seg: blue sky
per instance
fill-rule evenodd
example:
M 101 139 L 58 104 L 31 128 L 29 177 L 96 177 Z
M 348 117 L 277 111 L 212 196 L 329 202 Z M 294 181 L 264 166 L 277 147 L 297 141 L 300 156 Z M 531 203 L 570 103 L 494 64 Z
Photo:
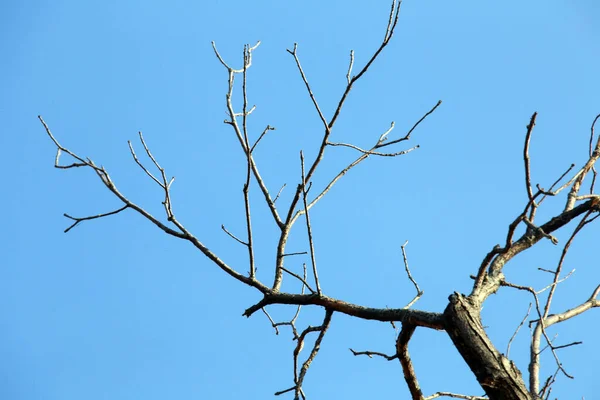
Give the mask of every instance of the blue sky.
M 240 66 L 243 43 L 263 42 L 255 52 L 248 85 L 250 102 L 258 107 L 248 122 L 255 138 L 267 124 L 276 127 L 255 152 L 257 161 L 271 192 L 287 183 L 281 202 L 287 202 L 299 178 L 299 149 L 313 158 L 323 131 L 287 49 L 297 43 L 302 64 L 324 112 L 330 116 L 344 88 L 349 50 L 355 49 L 355 69 L 364 63 L 382 39 L 390 2 L 307 1 L 294 3 L 273 1 L 20 1 L 0 4 L 0 109 L 3 185 L 0 207 L 5 210 L 0 287 L 0 399 L 120 399 L 265 398 L 292 385 L 292 342 L 289 330 L 276 336 L 263 314 L 241 318 L 244 309 L 258 300 L 258 294 L 230 279 L 191 246 L 168 236 L 132 212 L 82 224 L 67 234 L 61 233 L 70 223 L 61 214 L 85 216 L 121 207 L 90 171 L 53 169 L 55 150 L 36 117 L 41 113 L 62 145 L 105 166 L 123 193 L 162 219 L 161 194 L 131 159 L 126 143 L 140 131 L 169 175 L 177 176 L 173 188 L 174 213 L 210 248 L 241 272 L 247 270 L 245 250 L 220 230 L 221 223 L 241 234 L 244 228 L 243 189 L 244 157 L 225 118 L 226 72 L 215 58 L 209 43 L 214 40 L 226 61 Z M 370 159 L 347 175 L 311 213 L 321 282 L 324 293 L 368 306 L 401 307 L 415 294 L 403 274 L 400 246 L 406 239 L 411 270 L 426 294 L 414 307 L 441 312 L 450 293 L 469 291 L 472 275 L 487 252 L 505 238 L 506 228 L 526 203 L 521 150 L 526 126 L 533 111 L 539 112 L 531 149 L 533 181 L 546 187 L 571 164 L 585 162 L 590 124 L 600 109 L 598 82 L 600 5 L 597 1 L 442 2 L 405 0 L 396 36 L 376 64 L 352 91 L 332 138 L 366 148 L 395 120 L 396 129 L 389 137 L 399 137 L 441 98 L 443 104 L 414 134 L 410 144 L 421 148 L 398 159 Z M 348 347 L 393 353 L 395 331 L 387 324 L 360 321 L 337 314 L 304 386 L 309 398 L 408 398 L 399 363 L 351 356 Z M 482 391 L 444 333 L 418 329 L 409 347 L 425 394 L 441 390 L 480 395 Z M 597 312 L 592 311 L 553 330 L 560 344 L 583 339 L 584 344 L 561 351 L 560 357 L 575 380 L 561 377 L 553 393 L 560 398 L 590 398 L 600 390 L 592 366 L 599 351 Z M 585 229 L 568 258 L 566 269 L 577 272 L 559 288 L 553 311 L 558 313 L 585 300 L 600 280 L 596 250 L 600 229 L 597 223 Z M 530 297 L 504 289 L 487 301 L 482 315 L 491 337 L 502 351 L 527 309 Z M 536 268 L 553 268 L 562 248 L 542 243 L 507 266 L 505 273 L 510 282 L 541 288 L 550 280 Z M 258 192 L 253 188 L 259 278 L 270 282 L 276 230 Z M 330 148 L 314 185 L 322 185 L 356 156 L 350 149 Z M 524 373 L 527 365 L 528 330 L 523 328 L 510 352 Z M 543 222 L 565 204 L 562 197 L 548 202 L 537 217 Z M 321 310 L 304 309 L 299 320 L 300 327 L 321 322 Z M 299 228 L 290 240 L 289 251 L 306 251 L 305 232 Z M 546 357 L 542 377 L 555 372 L 551 359 Z M 284 319 L 294 312 L 280 307 L 271 312 Z M 296 269 L 309 260 L 299 257 L 288 265 Z M 557 234 L 563 244 L 572 227 Z

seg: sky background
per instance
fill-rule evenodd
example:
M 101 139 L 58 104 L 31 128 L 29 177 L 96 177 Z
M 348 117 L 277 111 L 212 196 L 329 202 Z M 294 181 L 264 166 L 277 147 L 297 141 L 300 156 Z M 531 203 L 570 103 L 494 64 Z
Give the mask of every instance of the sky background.
M 292 352 L 295 345 L 285 327 L 277 337 L 263 313 L 244 319 L 241 312 L 261 297 L 221 272 L 189 244 L 168 236 L 133 212 L 84 223 L 67 234 L 61 233 L 70 223 L 61 214 L 84 216 L 110 211 L 121 206 L 89 169 L 54 170 L 55 149 L 36 117 L 41 113 L 62 145 L 105 166 L 124 195 L 164 220 L 159 188 L 132 161 L 127 145 L 141 131 L 167 174 L 177 176 L 171 193 L 177 218 L 240 273 L 247 270 L 246 250 L 220 231 L 221 224 L 243 237 L 244 219 L 242 188 L 245 177 L 244 156 L 230 127 L 224 124 L 227 75 L 209 45 L 214 40 L 226 61 L 241 67 L 243 44 L 262 40 L 249 73 L 249 102 L 258 106 L 248 122 L 254 139 L 268 123 L 275 128 L 256 150 L 256 159 L 271 193 L 287 182 L 280 204 L 288 202 L 300 175 L 299 150 L 312 160 L 323 130 L 287 48 L 298 42 L 298 54 L 323 111 L 330 117 L 344 88 L 350 49 L 355 50 L 355 70 L 362 66 L 383 39 L 390 1 L 169 1 L 8 1 L 0 3 L 0 110 L 3 229 L 0 298 L 0 399 L 264 399 L 292 385 Z M 311 212 L 321 284 L 327 295 L 374 307 L 403 307 L 415 294 L 403 271 L 400 245 L 406 241 L 412 273 L 426 293 L 414 308 L 441 312 L 451 292 L 468 292 L 480 261 L 495 244 L 503 242 L 508 224 L 520 213 L 526 201 L 521 147 L 531 113 L 539 112 L 531 149 L 533 182 L 548 187 L 572 162 L 582 166 L 586 159 L 591 121 L 599 113 L 600 3 L 594 0 L 568 1 L 448 2 L 405 0 L 395 37 L 377 62 L 353 89 L 331 139 L 368 147 L 395 121 L 390 139 L 399 138 L 440 99 L 444 102 L 397 151 L 419 144 L 419 150 L 395 159 L 369 159 L 346 176 Z M 303 386 L 310 399 L 409 398 L 399 363 L 351 356 L 348 348 L 394 353 L 395 330 L 387 324 L 366 322 L 337 314 Z M 480 396 L 483 392 L 445 333 L 418 328 L 409 346 L 424 394 L 444 390 Z M 600 391 L 595 364 L 600 351 L 598 311 L 593 310 L 550 331 L 559 345 L 581 340 L 585 343 L 559 352 L 574 381 L 561 376 L 552 394 L 560 398 L 591 398 Z M 584 229 L 564 266 L 577 272 L 558 289 L 552 312 L 561 312 L 586 300 L 600 280 L 598 250 L 599 223 Z M 483 319 L 496 346 L 503 351 L 532 299 L 524 293 L 503 289 L 484 304 Z M 512 261 L 504 270 L 509 282 L 543 288 L 551 279 L 537 267 L 552 269 L 563 247 L 544 242 Z M 254 184 L 252 195 L 259 278 L 271 284 L 277 230 Z M 329 148 L 313 187 L 321 187 L 357 155 L 351 149 Z M 511 357 L 526 374 L 529 330 L 524 327 L 511 347 Z M 299 222 L 289 242 L 288 251 L 307 251 L 306 234 Z M 537 215 L 544 222 L 565 205 L 563 197 L 549 200 Z M 322 310 L 304 308 L 298 327 L 321 324 Z M 541 380 L 556 370 L 551 358 L 545 353 Z M 277 307 L 270 311 L 278 320 L 289 318 L 295 310 Z M 288 258 L 288 267 L 299 272 L 307 257 Z M 573 225 L 556 235 L 563 245 Z M 298 289 L 288 277 L 288 290 Z

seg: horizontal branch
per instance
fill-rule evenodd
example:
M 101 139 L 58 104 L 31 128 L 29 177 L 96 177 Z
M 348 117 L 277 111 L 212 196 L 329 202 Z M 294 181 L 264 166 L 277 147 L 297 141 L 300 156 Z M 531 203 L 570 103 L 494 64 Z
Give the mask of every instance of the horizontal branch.
M 63 214 L 65 217 L 75 221 L 71 226 L 64 230 L 64 234 L 68 232 L 77 225 L 82 222 L 87 220 L 91 220 L 101 218 L 108 216 L 117 214 L 123 211 L 129 207 L 130 206 L 126 205 L 114 211 L 113 211 L 105 213 L 92 216 L 84 217 L 73 217 L 65 213 Z
M 445 330 L 445 324 L 442 314 L 417 310 L 401 308 L 396 309 L 386 308 L 371 308 L 350 303 L 323 295 L 311 294 L 305 295 L 284 293 L 269 291 L 261 301 L 245 310 L 244 316 L 249 317 L 257 311 L 268 305 L 277 304 L 311 305 L 320 306 L 348 315 L 368 320 L 375 320 L 384 322 L 397 321 L 406 322 L 416 326 L 421 326 L 439 330 Z
M 596 307 L 600 307 L 600 299 L 597 298 L 600 293 L 600 284 L 594 291 L 587 301 L 577 306 L 562 313 L 550 315 L 544 321 L 544 326 L 548 327 L 553 324 L 562 322 L 581 314 L 586 311 L 592 308 Z

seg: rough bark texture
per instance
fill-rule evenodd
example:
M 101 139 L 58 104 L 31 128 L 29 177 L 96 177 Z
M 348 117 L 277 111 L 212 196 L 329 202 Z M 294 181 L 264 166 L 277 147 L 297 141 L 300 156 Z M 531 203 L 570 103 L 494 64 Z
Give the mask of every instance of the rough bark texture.
M 455 293 L 449 297 L 449 303 L 444 313 L 446 321 L 446 330 L 454 344 L 475 375 L 477 380 L 491 400 L 532 400 L 521 374 L 515 365 L 495 348 L 485 332 L 480 319 L 480 309 L 466 297 L 457 293 Z

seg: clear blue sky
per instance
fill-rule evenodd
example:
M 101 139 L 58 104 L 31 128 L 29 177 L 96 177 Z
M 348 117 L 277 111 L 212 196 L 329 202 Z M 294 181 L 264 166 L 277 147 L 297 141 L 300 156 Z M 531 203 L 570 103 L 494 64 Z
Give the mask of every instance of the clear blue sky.
M 268 124 L 276 127 L 255 154 L 271 192 L 299 181 L 299 148 L 312 157 L 323 132 L 287 49 L 297 42 L 302 63 L 325 113 L 330 115 L 343 89 L 350 48 L 355 50 L 357 67 L 364 63 L 382 38 L 390 1 L 170 1 L 6 1 L 0 4 L 0 118 L 3 182 L 0 206 L 4 213 L 0 290 L 0 399 L 264 399 L 292 385 L 292 342 L 289 330 L 276 336 L 262 313 L 245 320 L 241 312 L 260 297 L 224 274 L 188 244 L 167 236 L 138 215 L 127 213 L 83 224 L 67 234 L 61 233 L 70 223 L 61 214 L 81 216 L 109 211 L 120 206 L 89 170 L 54 170 L 54 148 L 35 116 L 42 114 L 62 144 L 106 167 L 122 192 L 162 218 L 161 194 L 130 158 L 127 143 L 141 130 L 166 172 L 177 177 L 173 187 L 174 210 L 182 222 L 239 271 L 247 270 L 245 250 L 219 230 L 221 223 L 241 235 L 245 226 L 241 190 L 244 179 L 244 157 L 225 119 L 226 72 L 215 58 L 209 43 L 214 40 L 227 61 L 240 66 L 242 45 L 261 40 L 249 77 L 250 102 L 258 106 L 249 123 L 254 137 Z M 450 2 L 405 0 L 397 33 L 386 52 L 352 91 L 332 139 L 368 147 L 395 120 L 397 138 L 441 98 L 445 102 L 412 137 L 422 148 L 399 159 L 370 159 L 349 174 L 312 212 L 322 287 L 327 294 L 365 305 L 402 307 L 414 294 L 402 271 L 400 245 L 406 240 L 412 272 L 426 293 L 415 308 L 441 312 L 452 291 L 469 291 L 472 275 L 487 252 L 505 238 L 506 226 L 523 209 L 525 198 L 521 150 L 527 122 L 534 111 L 540 112 L 532 144 L 532 180 L 546 187 L 571 163 L 585 162 L 591 121 L 599 111 L 600 3 L 594 0 L 568 1 Z M 399 363 L 351 356 L 348 347 L 393 353 L 395 333 L 389 325 L 334 315 L 331 329 L 304 385 L 310 399 L 408 398 Z M 444 333 L 418 329 L 409 347 L 425 394 L 441 390 L 481 395 L 482 391 Z M 600 391 L 594 364 L 600 351 L 597 309 L 557 328 L 559 344 L 583 339 L 584 344 L 559 353 L 574 381 L 561 377 L 553 394 L 561 398 L 591 398 Z M 565 265 L 577 272 L 559 288 L 553 311 L 558 313 L 585 300 L 600 280 L 597 250 L 600 224 L 584 230 Z M 502 351 L 525 311 L 531 298 L 505 289 L 487 301 L 482 316 L 491 336 Z M 506 267 L 507 280 L 541 289 L 550 279 L 536 267 L 553 268 L 561 249 L 544 242 Z M 275 228 L 264 206 L 255 206 L 260 278 L 271 280 Z M 348 149 L 331 148 L 315 185 L 321 185 L 356 155 Z M 510 352 L 523 372 L 527 369 L 528 329 L 523 329 Z M 301 228 L 288 245 L 291 252 L 307 250 Z M 305 309 L 299 325 L 318 324 L 322 313 Z M 561 208 L 563 197 L 538 214 L 540 222 Z M 551 359 L 546 357 L 543 378 L 555 370 Z M 277 307 L 272 314 L 283 319 L 293 311 Z M 572 227 L 557 235 L 563 244 Z M 297 269 L 305 259 L 299 258 L 288 265 Z

